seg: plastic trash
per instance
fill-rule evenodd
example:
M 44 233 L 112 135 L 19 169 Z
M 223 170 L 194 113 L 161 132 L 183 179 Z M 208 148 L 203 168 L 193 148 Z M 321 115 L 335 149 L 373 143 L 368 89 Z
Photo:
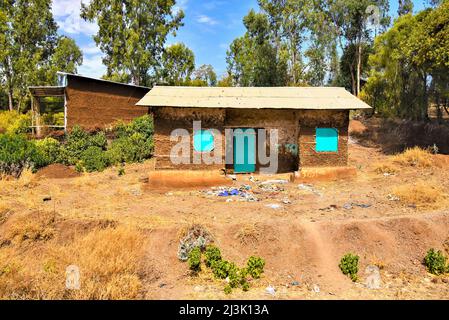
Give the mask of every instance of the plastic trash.
M 269 286 L 265 289 L 266 293 L 274 296 L 276 292 L 276 289 L 272 286 L 271 285 Z
M 266 206 L 266 207 L 270 207 L 269 208 L 277 210 L 282 208 L 283 207 L 279 204 L 269 204 L 267 205 Z

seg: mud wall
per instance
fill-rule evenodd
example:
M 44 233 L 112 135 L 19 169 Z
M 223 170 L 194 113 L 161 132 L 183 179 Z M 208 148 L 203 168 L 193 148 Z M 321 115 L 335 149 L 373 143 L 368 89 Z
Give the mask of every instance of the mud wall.
M 204 170 L 224 169 L 224 152 L 225 142 L 224 133 L 225 111 L 218 109 L 190 108 L 157 107 L 152 110 L 154 118 L 155 134 L 154 139 L 155 145 L 156 169 Z M 202 129 L 216 129 L 221 133 L 220 141 L 215 136 L 215 144 L 216 148 L 211 152 L 207 153 L 196 152 L 193 147 L 193 121 L 201 121 Z M 173 160 L 182 164 L 176 164 L 172 162 L 171 155 L 172 149 L 181 142 L 181 136 L 177 139 L 171 140 L 171 135 L 172 131 L 178 129 L 188 130 L 189 138 L 189 142 L 188 158 L 182 158 L 182 152 L 177 152 Z M 218 150 L 220 143 L 222 147 L 221 152 L 222 156 L 218 163 L 212 164 L 205 163 L 204 157 L 213 157 Z M 195 158 L 200 158 L 200 163 L 194 163 Z
M 106 127 L 120 120 L 129 121 L 137 117 L 143 116 L 148 113 L 148 108 L 134 106 L 150 89 L 147 89 L 89 79 L 68 76 L 67 95 L 67 120 L 68 128 L 70 129 L 77 125 L 81 126 L 86 129 L 92 130 Z
M 349 110 L 301 110 L 299 114 L 300 132 L 299 136 L 300 156 L 300 167 L 346 166 L 348 161 L 348 142 Z M 338 152 L 316 152 L 316 141 L 315 132 L 317 127 L 326 128 L 334 128 L 338 130 Z

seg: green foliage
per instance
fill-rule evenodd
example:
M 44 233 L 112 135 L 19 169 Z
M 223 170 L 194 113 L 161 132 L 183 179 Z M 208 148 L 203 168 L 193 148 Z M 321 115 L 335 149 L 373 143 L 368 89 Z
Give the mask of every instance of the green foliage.
M 264 271 L 265 262 L 263 258 L 253 256 L 251 257 L 250 257 L 247 263 L 247 270 L 250 275 L 255 279 L 259 279 L 261 275 Z
M 231 294 L 232 292 L 232 287 L 230 285 L 226 285 L 224 288 L 224 293 L 227 294 Z
M 49 164 L 57 162 L 60 157 L 61 147 L 61 145 L 58 140 L 51 138 L 46 138 L 44 139 L 35 141 L 35 144 L 39 152 L 42 156 L 45 162 L 45 163 Z
M 51 9 L 52 0 L 17 0 L 15 1 L 4 1 L 0 2 L 0 44 L 0 77 L 5 85 L 5 91 L 9 99 L 9 109 L 24 110 L 29 104 L 29 86 L 44 85 L 55 85 L 55 70 L 65 71 L 68 64 L 59 64 L 63 60 L 76 67 L 82 61 L 78 58 L 81 53 L 72 40 L 72 46 L 66 47 L 57 33 L 57 25 L 53 17 Z
M 81 155 L 81 159 L 83 166 L 87 172 L 100 172 L 109 166 L 109 162 L 106 154 L 102 148 L 95 146 L 91 146 L 84 150 Z
M 168 47 L 165 51 L 162 56 L 162 65 L 163 63 L 162 77 L 163 81 L 170 85 L 183 85 L 191 80 L 191 76 L 195 68 L 195 60 L 194 53 L 187 47 L 181 43 L 177 43 Z
M 447 264 L 447 257 L 440 251 L 436 251 L 436 250 L 432 248 L 427 253 L 425 258 L 424 259 L 424 263 L 430 273 L 437 275 L 443 274 L 447 272 L 449 272 L 449 267 Z
M 396 20 L 392 28 L 375 39 L 374 54 L 370 56 L 369 60 L 372 70 L 367 83 L 362 93 L 362 98 L 373 106 L 379 114 L 387 117 L 392 116 L 415 120 L 425 120 L 428 116 L 428 108 L 431 103 L 435 104 L 439 110 L 448 107 L 449 102 L 449 44 L 447 40 L 449 36 L 449 1 L 443 1 L 438 7 L 422 11 L 416 15 L 403 15 Z M 442 111 L 437 114 L 442 119 Z
M 158 72 L 165 42 L 170 34 L 175 34 L 176 30 L 181 26 L 184 15 L 183 10 L 175 10 L 176 0 L 158 1 L 151 0 L 129 1 L 125 2 L 105 0 L 94 0 L 86 4 L 82 4 L 81 17 L 87 21 L 98 23 L 98 31 L 94 38 L 97 45 L 103 53 L 104 57 L 103 61 L 107 68 L 107 78 L 124 79 L 137 85 L 152 86 L 154 77 Z
M 359 256 L 349 253 L 342 257 L 339 265 L 340 269 L 344 275 L 346 275 L 350 277 L 352 281 L 356 282 L 358 278 L 357 274 L 358 272 L 358 268 Z
M 0 134 L 0 173 L 15 176 L 17 179 L 25 168 L 29 168 L 34 171 L 48 164 L 43 156 L 33 142 L 28 140 L 23 135 Z
M 31 125 L 31 113 L 23 114 L 16 111 L 0 111 L 0 132 L 3 132 L 11 134 L 18 134 L 27 133 L 31 131 L 30 127 Z
M 194 71 L 194 76 L 195 80 L 192 81 L 192 85 L 195 86 L 215 86 L 217 83 L 217 76 L 213 68 L 210 64 L 204 64 Z
M 221 260 L 222 260 L 221 253 L 218 247 L 211 245 L 207 247 L 205 253 L 205 263 L 207 267 L 211 267 L 213 263 L 217 262 Z
M 113 141 L 107 152 L 111 164 L 140 162 L 151 157 L 154 149 L 153 135 L 154 131 L 154 126 L 152 117 L 148 115 L 136 119 L 129 124 L 119 123 L 114 129 L 117 139 Z
M 195 248 L 191 250 L 188 257 L 188 261 L 189 267 L 192 271 L 197 272 L 201 270 L 201 250 L 199 247 L 195 247 Z
M 107 145 L 107 140 L 104 132 L 100 132 L 94 135 L 90 134 L 78 126 L 75 126 L 70 133 L 66 136 L 66 142 L 62 148 L 59 161 L 63 163 L 69 165 L 76 165 L 79 160 L 82 160 L 84 152 L 91 147 L 95 147 L 101 150 L 105 150 Z

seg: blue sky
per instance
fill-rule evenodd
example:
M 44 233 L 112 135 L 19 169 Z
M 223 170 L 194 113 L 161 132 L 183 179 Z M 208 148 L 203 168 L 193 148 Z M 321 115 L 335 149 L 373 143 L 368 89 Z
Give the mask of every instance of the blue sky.
M 178 42 L 183 42 L 194 51 L 196 59 L 196 65 L 207 64 L 213 65 L 219 77 L 226 72 L 226 51 L 233 40 L 245 32 L 242 19 L 252 7 L 257 9 L 257 0 L 177 0 L 177 7 L 183 9 L 186 16 L 184 20 L 185 26 L 178 31 L 176 38 L 170 37 L 166 45 Z M 100 77 L 104 74 L 105 68 L 101 62 L 101 53 L 92 39 L 92 35 L 96 33 L 97 29 L 96 25 L 83 21 L 79 16 L 81 1 L 87 3 L 91 0 L 53 0 L 53 13 L 59 26 L 59 32 L 75 39 L 84 54 L 84 64 L 77 70 L 80 74 L 93 77 Z M 415 12 L 424 8 L 426 0 L 414 0 Z M 394 0 L 390 3 L 392 17 L 396 16 L 398 1 Z

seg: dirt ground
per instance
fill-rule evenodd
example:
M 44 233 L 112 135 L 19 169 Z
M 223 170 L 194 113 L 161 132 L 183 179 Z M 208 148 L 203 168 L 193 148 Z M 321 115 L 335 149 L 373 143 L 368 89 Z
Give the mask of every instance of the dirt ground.
M 64 250 L 80 237 L 96 229 L 111 230 L 121 225 L 141 231 L 144 237 L 135 240 L 144 251 L 139 261 L 145 265 L 145 272 L 126 271 L 140 286 L 131 298 L 146 299 L 449 299 L 449 277 L 428 275 L 422 261 L 429 248 L 446 250 L 449 237 L 449 156 L 432 156 L 433 163 L 427 167 L 397 165 L 394 173 L 375 172 L 379 163 L 389 163 L 391 156 L 384 155 L 379 148 L 360 146 L 355 139 L 350 139 L 350 166 L 357 168 L 357 176 L 349 180 L 312 182 L 306 185 L 296 181 L 277 186 L 279 190 L 261 190 L 253 179 L 265 180 L 273 177 L 241 176 L 233 183 L 237 188 L 246 184 L 260 201 L 250 202 L 215 196 L 211 187 L 166 190 L 149 183 L 147 176 L 154 166 L 153 161 L 126 166 L 124 175 L 119 177 L 115 168 L 100 173 L 79 175 L 57 168 L 57 174 L 52 176 L 48 168 L 36 175 L 26 174 L 18 181 L 0 181 L 0 255 L 19 265 L 16 276 L 22 281 L 32 284 L 21 287 L 23 298 L 66 298 L 68 297 L 46 294 L 45 289 L 64 285 L 64 259 L 53 258 L 55 283 L 39 282 L 37 274 L 47 275 L 51 269 L 42 257 L 48 257 L 56 245 Z M 187 264 L 177 259 L 177 251 L 182 232 L 194 224 L 199 224 L 208 230 L 221 250 L 224 257 L 242 266 L 251 255 L 258 255 L 266 260 L 265 272 L 260 280 L 252 281 L 250 292 L 235 290 L 230 296 L 223 293 L 224 282 L 215 280 L 207 269 L 196 276 L 190 274 Z M 418 181 L 431 182 L 439 187 L 441 197 L 433 203 L 416 204 L 394 198 L 395 187 L 414 184 Z M 340 272 L 338 265 L 342 256 L 350 251 L 360 256 L 359 282 L 354 283 Z M 381 269 L 382 289 L 372 290 L 364 287 L 365 269 L 368 265 L 376 265 Z M 16 297 L 18 279 L 8 283 L 10 274 L 0 270 L 0 298 Z M 30 226 L 18 241 L 17 219 L 23 218 L 27 224 L 37 217 L 49 232 L 38 231 L 30 236 Z M 130 298 L 126 294 L 113 295 L 110 289 L 107 296 L 94 295 L 86 297 Z M 265 288 L 270 285 L 276 289 L 275 296 L 267 294 Z M 27 276 L 21 275 L 20 270 L 28 270 Z M 78 263 L 74 257 L 66 263 Z M 355 130 L 364 129 L 357 124 Z M 107 259 L 96 263 L 109 263 Z M 101 260 L 101 255 L 92 259 Z

